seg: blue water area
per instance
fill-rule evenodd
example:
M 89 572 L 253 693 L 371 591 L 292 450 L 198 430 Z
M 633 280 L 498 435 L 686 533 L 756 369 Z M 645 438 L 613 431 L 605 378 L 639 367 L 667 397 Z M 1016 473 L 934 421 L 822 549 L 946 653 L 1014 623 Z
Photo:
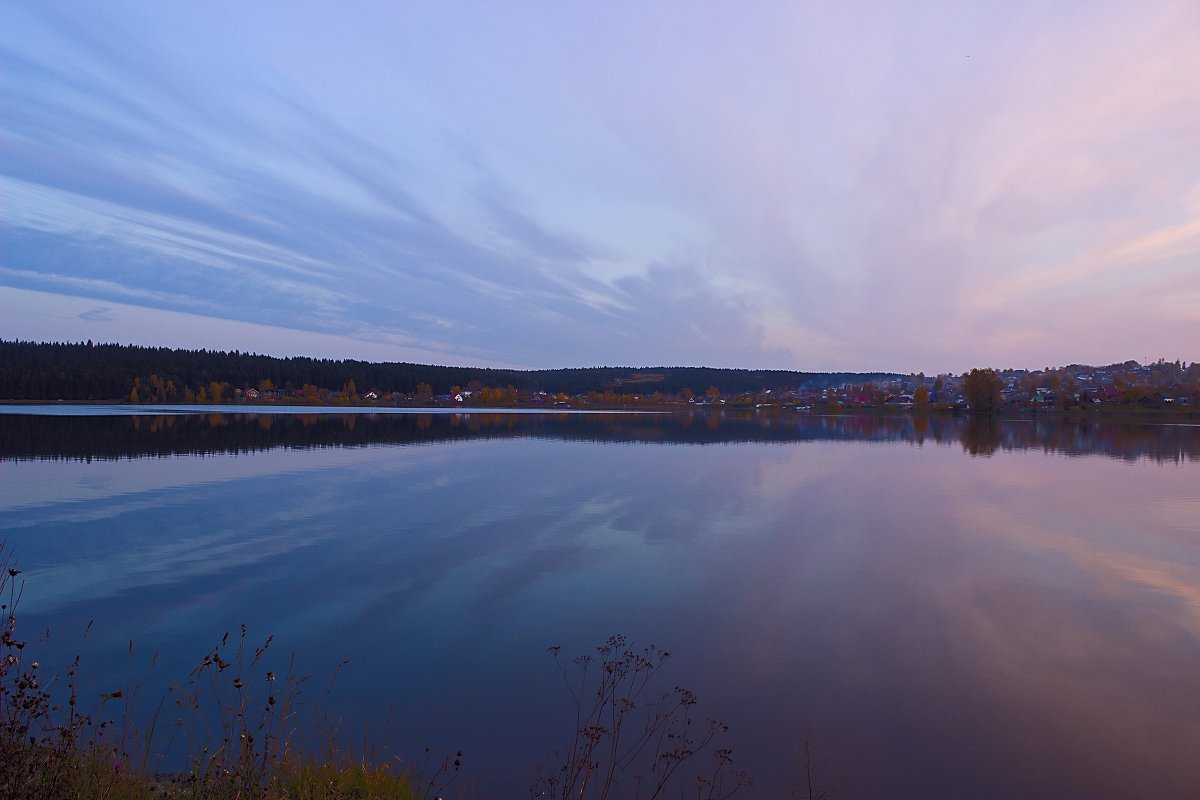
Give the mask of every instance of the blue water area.
M 575 708 L 546 647 L 558 644 L 564 657 L 591 652 L 614 633 L 671 651 L 655 685 L 695 691 L 697 721 L 715 717 L 730 728 L 721 740 L 754 781 L 739 797 L 790 797 L 809 766 L 816 786 L 849 797 L 1182 797 L 1200 794 L 1200 430 L 1181 426 L 828 417 L 792 413 L 750 416 L 434 414 L 265 416 L 239 410 L 222 414 L 56 416 L 0 414 L 0 539 L 24 572 L 19 623 L 51 666 L 80 651 L 89 692 L 138 683 L 144 698 L 159 698 L 170 680 L 182 681 L 225 631 L 273 641 L 261 668 L 312 674 L 308 702 L 340 713 L 343 731 L 362 732 L 410 761 L 459 749 L 481 797 L 525 797 L 540 763 L 572 739 Z M 349 658 L 331 686 L 324 678 Z

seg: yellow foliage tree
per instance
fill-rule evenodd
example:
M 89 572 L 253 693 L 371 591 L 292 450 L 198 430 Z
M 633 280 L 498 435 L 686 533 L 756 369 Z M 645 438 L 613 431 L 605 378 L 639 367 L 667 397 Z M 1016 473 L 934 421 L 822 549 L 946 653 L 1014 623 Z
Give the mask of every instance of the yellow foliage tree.
M 1003 384 L 996 372 L 991 369 L 973 369 L 968 373 L 964 374 L 964 392 L 971 411 L 978 413 L 991 413 L 999 411 L 1001 406 L 1001 392 Z

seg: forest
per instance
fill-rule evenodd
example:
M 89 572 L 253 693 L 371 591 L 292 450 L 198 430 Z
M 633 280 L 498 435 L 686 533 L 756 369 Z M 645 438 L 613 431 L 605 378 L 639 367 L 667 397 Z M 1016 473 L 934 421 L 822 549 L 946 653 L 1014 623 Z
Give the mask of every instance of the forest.
M 803 386 L 811 388 L 898 378 L 893 373 L 831 373 L 691 367 L 620 367 L 604 366 L 539 370 L 516 370 L 294 357 L 282 358 L 252 353 L 178 349 L 104 343 L 42 343 L 0 340 L 0 401 L 131 401 L 131 393 L 139 389 L 138 399 L 166 402 L 220 401 L 212 396 L 212 386 L 228 389 L 227 401 L 235 390 L 267 387 L 289 395 L 307 388 L 337 393 L 352 385 L 361 395 L 373 390 L 382 397 L 395 391 L 406 395 L 419 393 L 423 386 L 435 394 L 448 394 L 452 388 L 474 386 L 511 387 L 521 392 L 563 393 L 569 395 L 607 391 L 676 394 L 688 389 L 698 393 L 717 386 L 722 393 L 738 393 Z

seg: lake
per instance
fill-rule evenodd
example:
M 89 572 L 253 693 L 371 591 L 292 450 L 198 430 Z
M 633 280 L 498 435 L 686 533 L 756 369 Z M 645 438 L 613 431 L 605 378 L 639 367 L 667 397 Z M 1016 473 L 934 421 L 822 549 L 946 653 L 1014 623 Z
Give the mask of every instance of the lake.
M 571 738 L 575 711 L 547 648 L 560 645 L 564 656 L 588 653 L 613 633 L 670 650 L 661 685 L 693 690 L 699 714 L 727 723 L 726 745 L 755 782 L 738 797 L 789 797 L 804 775 L 806 741 L 815 784 L 842 797 L 1104 798 L 1200 796 L 1200 426 L 1119 423 L 773 415 L 350 413 L 265 414 L 241 408 L 218 414 L 52 407 L 0 410 L 0 534 L 27 581 L 19 621 L 26 635 L 49 627 L 48 663 L 82 648 L 87 686 L 100 692 L 134 677 L 148 694 L 185 675 L 223 635 L 242 626 L 317 677 L 350 659 L 321 701 L 407 758 L 459 750 L 481 797 L 526 797 L 538 765 Z

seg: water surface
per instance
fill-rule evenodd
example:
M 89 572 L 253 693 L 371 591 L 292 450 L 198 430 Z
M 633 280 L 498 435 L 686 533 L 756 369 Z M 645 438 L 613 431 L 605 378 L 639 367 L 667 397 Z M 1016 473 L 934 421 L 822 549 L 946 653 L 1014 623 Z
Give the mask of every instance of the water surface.
M 0 533 L 28 579 L 21 625 L 52 628 L 51 642 L 74 648 L 88 620 L 97 620 L 84 652 L 96 686 L 120 679 L 142 655 L 161 650 L 157 673 L 183 675 L 226 629 L 270 633 L 316 675 L 351 659 L 329 697 L 355 726 L 393 709 L 389 743 L 404 753 L 461 749 L 484 797 L 523 797 L 540 759 L 570 736 L 572 711 L 545 647 L 581 654 L 614 632 L 667 647 L 673 655 L 663 679 L 695 690 L 702 712 L 727 722 L 736 761 L 755 778 L 755 797 L 788 797 L 806 738 L 815 746 L 817 783 L 848 797 L 1174 797 L 1200 794 L 1200 429 L 1193 427 L 791 415 L 717 419 L 640 415 L 223 415 L 0 416 Z

